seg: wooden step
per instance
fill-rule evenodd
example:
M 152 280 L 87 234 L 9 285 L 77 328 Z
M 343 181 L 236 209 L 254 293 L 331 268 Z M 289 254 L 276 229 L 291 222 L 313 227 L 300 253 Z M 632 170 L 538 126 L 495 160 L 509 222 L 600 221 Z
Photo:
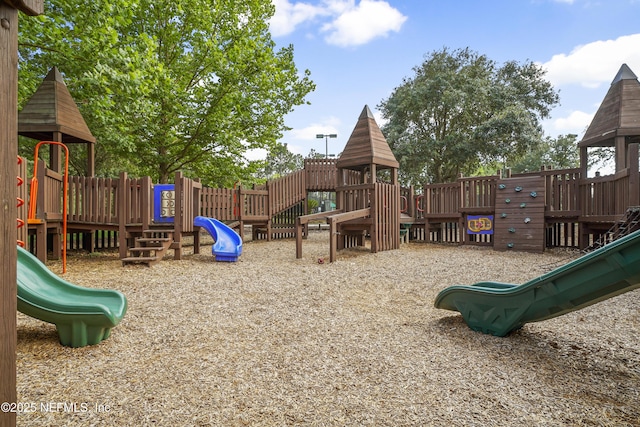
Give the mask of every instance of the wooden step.
M 143 246 L 141 247 L 137 247 L 129 248 L 129 252 L 137 253 L 138 252 L 155 251 L 157 252 L 164 251 L 165 248 L 161 246 L 160 247 L 152 246 Z
M 141 257 L 130 257 L 122 258 L 121 260 L 123 264 L 124 265 L 130 263 L 142 263 L 146 264 L 150 266 L 160 261 L 160 258 L 156 256 L 154 257 L 145 257 L 139 256 Z
M 171 229 L 147 229 L 149 230 L 144 230 L 143 229 L 142 234 L 152 234 L 156 233 L 169 234 L 173 234 L 175 230 Z
M 159 242 L 170 242 L 172 239 L 168 237 L 140 237 L 135 239 L 137 243 L 138 242 L 140 243 Z

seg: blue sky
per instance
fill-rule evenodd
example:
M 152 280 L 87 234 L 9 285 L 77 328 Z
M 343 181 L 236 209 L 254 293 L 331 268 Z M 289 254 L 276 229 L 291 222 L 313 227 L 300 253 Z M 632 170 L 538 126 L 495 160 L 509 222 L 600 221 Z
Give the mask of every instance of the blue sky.
M 467 47 L 501 64 L 509 60 L 539 62 L 547 71 L 547 78 L 560 93 L 561 105 L 552 111 L 552 118 L 544 123 L 545 135 L 555 137 L 561 134 L 576 133 L 581 138 L 621 65 L 625 63 L 640 77 L 640 0 L 322 0 L 272 0 L 277 11 L 270 23 L 271 34 L 278 46 L 293 44 L 296 64 L 300 70 L 309 69 L 317 88 L 307 97 L 311 104 L 299 106 L 286 117 L 286 125 L 292 128 L 281 141 L 287 143 L 290 151 L 307 156 L 311 149 L 325 153 L 325 139 L 316 139 L 316 134 L 336 133 L 339 137 L 329 140 L 329 153 L 337 155 L 342 151 L 364 106 L 368 104 L 382 125 L 376 106 L 407 78 L 413 76 L 413 67 L 420 65 L 429 53 L 446 47 L 452 50 Z M 255 153 L 250 157 L 261 157 L 261 153 Z

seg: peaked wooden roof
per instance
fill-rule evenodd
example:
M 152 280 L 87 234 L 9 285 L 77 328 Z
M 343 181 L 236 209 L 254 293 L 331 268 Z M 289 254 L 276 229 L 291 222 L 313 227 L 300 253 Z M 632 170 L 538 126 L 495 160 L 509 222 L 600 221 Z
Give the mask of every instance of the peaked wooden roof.
M 637 77 L 626 64 L 623 64 L 612 82 L 608 91 L 579 145 L 580 146 L 613 146 L 615 136 L 640 137 L 640 84 Z
M 340 157 L 337 161 L 337 167 L 341 168 L 359 170 L 374 164 L 380 169 L 398 168 L 399 164 L 391 150 L 385 138 L 377 124 L 369 107 L 365 105 L 364 109 L 360 115 L 353 131 Z
M 62 143 L 93 143 L 97 140 L 91 133 L 66 86 L 57 67 L 53 67 L 49 72 L 39 87 L 26 104 L 18 115 L 18 134 L 27 137 L 39 140 L 53 140 L 53 132 L 62 132 Z

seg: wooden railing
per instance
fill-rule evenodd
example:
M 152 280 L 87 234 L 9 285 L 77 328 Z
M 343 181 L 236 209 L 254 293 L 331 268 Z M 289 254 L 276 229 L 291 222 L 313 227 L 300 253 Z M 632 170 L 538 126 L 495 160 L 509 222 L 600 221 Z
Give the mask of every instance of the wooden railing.
M 203 187 L 201 194 L 201 204 L 200 215 L 211 218 L 215 218 L 221 221 L 235 221 L 239 219 L 239 202 L 238 204 L 239 193 L 238 189 L 214 188 Z
M 454 217 L 459 215 L 460 204 L 461 198 L 460 194 L 461 188 L 460 183 L 456 182 L 455 183 L 437 184 L 432 184 L 424 186 L 424 196 L 422 201 L 423 205 L 423 213 L 424 217 L 436 215 L 441 216 L 449 216 Z
M 338 197 L 337 204 L 344 212 L 354 211 L 370 207 L 370 193 L 374 188 L 374 184 L 360 184 L 348 186 L 338 188 L 337 199 Z
M 69 178 L 68 192 L 68 221 L 73 222 L 89 224 L 96 224 L 113 225 L 118 224 L 117 195 L 118 185 L 119 179 L 75 176 Z
M 592 220 L 610 220 L 615 217 L 621 217 L 626 211 L 629 206 L 630 195 L 629 190 L 629 170 L 625 169 L 613 175 L 585 179 L 579 180 L 580 210 L 582 217 L 591 217 Z
M 543 176 L 545 179 L 545 197 L 546 213 L 548 216 L 559 217 L 563 216 L 568 217 L 578 217 L 580 209 L 580 203 L 579 182 L 581 178 L 581 174 L 580 169 L 575 168 L 573 169 L 551 170 L 548 169 L 534 172 L 519 174 L 514 174 L 513 177 L 530 176 Z
M 336 160 L 332 159 L 305 159 L 304 164 L 304 170 L 306 182 L 306 190 L 311 191 L 334 191 L 337 185 L 337 175 Z
M 545 171 L 541 171 L 540 174 L 545 177 L 546 199 L 545 203 L 547 212 L 563 213 L 566 215 L 572 215 L 576 213 L 580 210 L 579 201 L 579 182 L 581 174 L 579 169 L 566 169 L 568 170 Z
M 306 170 L 300 170 L 267 183 L 267 189 L 269 196 L 269 215 L 273 216 L 288 209 L 297 204 L 306 198 L 307 191 L 305 179 Z
M 240 188 L 239 193 L 239 205 L 240 219 L 248 221 L 266 221 L 270 219 L 269 210 L 269 190 L 257 190 Z
M 487 176 L 483 177 L 459 178 L 458 182 L 460 186 L 460 209 L 464 211 L 475 211 L 483 209 L 492 209 L 495 205 L 495 199 L 497 176 Z

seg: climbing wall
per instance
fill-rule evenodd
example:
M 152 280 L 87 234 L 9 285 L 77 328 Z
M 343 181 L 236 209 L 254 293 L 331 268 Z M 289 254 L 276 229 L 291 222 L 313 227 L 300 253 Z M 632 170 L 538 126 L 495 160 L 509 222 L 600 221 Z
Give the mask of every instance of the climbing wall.
M 543 177 L 520 177 L 499 180 L 497 184 L 494 223 L 494 249 L 504 251 L 508 250 L 532 252 L 544 252 L 544 238 L 545 182 Z

